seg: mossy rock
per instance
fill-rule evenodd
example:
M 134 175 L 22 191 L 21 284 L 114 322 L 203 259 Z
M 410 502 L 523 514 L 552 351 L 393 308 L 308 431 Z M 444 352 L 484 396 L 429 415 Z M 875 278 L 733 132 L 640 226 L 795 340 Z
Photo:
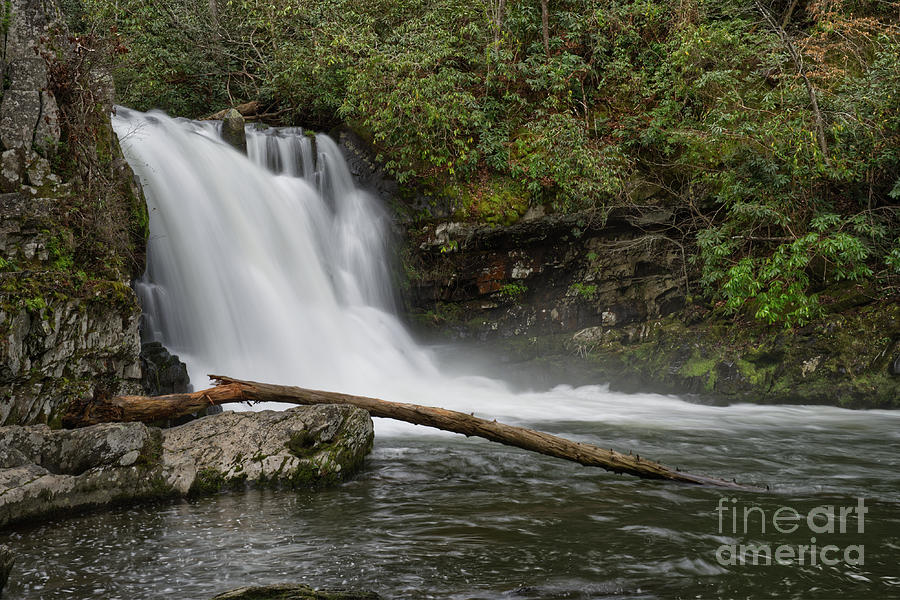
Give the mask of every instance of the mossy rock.
M 464 183 L 455 183 L 445 186 L 442 191 L 442 195 L 451 201 L 455 217 L 461 220 L 473 221 L 493 225 L 510 225 L 523 216 L 528 209 L 531 196 L 522 184 L 510 178 L 496 176 L 480 181 Z

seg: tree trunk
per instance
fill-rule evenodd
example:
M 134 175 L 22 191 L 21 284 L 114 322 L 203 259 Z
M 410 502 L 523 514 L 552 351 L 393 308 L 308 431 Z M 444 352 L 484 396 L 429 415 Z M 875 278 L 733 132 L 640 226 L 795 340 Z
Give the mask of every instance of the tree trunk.
M 792 2 L 784 14 L 781 23 L 781 28 L 786 29 L 790 21 L 794 11 L 798 3 L 798 0 L 793 0 Z
M 239 380 L 224 376 L 210 375 L 217 382 L 215 387 L 197 392 L 154 397 L 122 396 L 109 399 L 97 398 L 76 403 L 62 420 L 65 427 L 80 427 L 104 422 L 131 421 L 151 422 L 191 414 L 209 406 L 237 402 L 280 402 L 304 405 L 349 404 L 366 410 L 371 416 L 395 419 L 485 439 L 590 466 L 600 467 L 616 473 L 626 473 L 640 477 L 740 489 L 753 489 L 733 482 L 679 471 L 649 460 L 584 443 L 571 441 L 546 433 L 487 420 L 468 414 L 444 409 L 308 389 Z
M 499 52 L 500 48 L 506 0 L 496 0 L 496 11 L 494 15 L 494 33 L 493 44 L 494 42 L 493 50 L 495 58 L 499 56 Z
M 542 26 L 542 33 L 545 52 L 548 57 L 550 56 L 549 39 L 549 8 L 548 4 L 549 0 L 541 0 Z
M 209 8 L 210 19 L 212 24 L 217 29 L 219 25 L 218 19 L 218 15 L 217 0 L 209 0 L 208 4 Z

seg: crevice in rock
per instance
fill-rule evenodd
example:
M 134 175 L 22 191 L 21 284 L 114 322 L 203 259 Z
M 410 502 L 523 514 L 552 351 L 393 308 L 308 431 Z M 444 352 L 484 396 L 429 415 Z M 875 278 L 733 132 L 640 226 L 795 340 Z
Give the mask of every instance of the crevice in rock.
M 33 151 L 37 149 L 38 145 L 38 140 L 37 138 L 40 127 L 41 120 L 44 116 L 45 108 L 45 95 L 42 90 L 38 90 L 38 101 L 39 109 L 37 118 L 32 129 L 31 144 L 31 148 Z

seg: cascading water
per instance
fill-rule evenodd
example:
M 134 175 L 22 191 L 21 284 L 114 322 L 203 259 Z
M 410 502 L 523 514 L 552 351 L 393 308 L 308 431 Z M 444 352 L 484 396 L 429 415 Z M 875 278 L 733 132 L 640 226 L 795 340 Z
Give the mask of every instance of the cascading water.
M 202 383 L 210 370 L 260 379 L 330 389 L 365 392 L 392 378 L 435 375 L 431 361 L 414 343 L 391 312 L 394 305 L 386 254 L 389 227 L 384 211 L 366 194 L 356 189 L 338 148 L 328 136 L 308 137 L 298 130 L 248 130 L 248 159 L 218 140 L 217 124 L 176 121 L 161 114 L 144 115 L 121 109 L 113 120 L 124 147 L 144 185 L 151 212 L 147 273 L 136 286 L 144 308 L 148 333 L 177 351 L 187 363 L 193 381 Z

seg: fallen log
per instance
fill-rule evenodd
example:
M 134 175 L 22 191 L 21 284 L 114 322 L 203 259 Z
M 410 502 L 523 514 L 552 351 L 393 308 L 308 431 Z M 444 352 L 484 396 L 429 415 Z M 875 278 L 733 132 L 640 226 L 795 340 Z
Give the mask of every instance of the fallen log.
M 153 397 L 123 396 L 85 400 L 73 405 L 63 419 L 64 427 L 81 427 L 104 422 L 137 421 L 148 423 L 195 413 L 209 406 L 240 402 L 277 402 L 304 405 L 331 404 L 348 404 L 364 409 L 373 417 L 389 418 L 485 439 L 590 466 L 600 467 L 615 473 L 625 473 L 645 478 L 747 490 L 757 489 L 726 480 L 683 472 L 635 455 L 625 454 L 586 443 L 572 441 L 543 432 L 483 419 L 466 413 L 438 408 L 310 389 L 240 380 L 225 376 L 209 375 L 216 383 L 215 387 L 196 392 Z

